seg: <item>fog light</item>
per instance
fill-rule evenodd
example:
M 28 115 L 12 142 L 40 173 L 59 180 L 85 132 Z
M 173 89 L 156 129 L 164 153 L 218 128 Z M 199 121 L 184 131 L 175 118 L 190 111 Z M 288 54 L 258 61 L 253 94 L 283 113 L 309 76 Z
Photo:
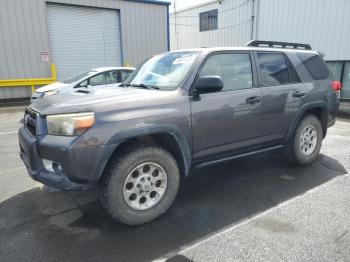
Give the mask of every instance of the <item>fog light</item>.
M 57 173 L 61 173 L 62 171 L 62 167 L 59 163 L 51 161 L 52 160 L 42 159 L 43 164 L 45 169 L 48 171 Z

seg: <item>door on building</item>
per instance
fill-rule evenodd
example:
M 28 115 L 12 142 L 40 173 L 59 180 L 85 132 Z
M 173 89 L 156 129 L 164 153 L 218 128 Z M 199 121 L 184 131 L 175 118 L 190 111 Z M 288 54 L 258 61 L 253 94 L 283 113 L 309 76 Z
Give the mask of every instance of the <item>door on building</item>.
M 56 66 L 57 76 L 58 80 L 63 80 L 80 72 L 99 67 L 110 66 L 122 66 L 121 41 L 119 11 L 115 10 L 59 4 L 47 3 L 48 23 L 48 28 L 53 62 Z

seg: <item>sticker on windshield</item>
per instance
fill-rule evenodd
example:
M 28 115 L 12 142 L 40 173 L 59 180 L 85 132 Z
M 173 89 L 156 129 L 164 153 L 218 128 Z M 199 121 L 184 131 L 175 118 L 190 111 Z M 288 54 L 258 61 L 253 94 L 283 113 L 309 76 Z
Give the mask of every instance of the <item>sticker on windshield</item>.
M 194 60 L 196 56 L 197 55 L 190 55 L 188 56 L 183 56 L 178 58 L 174 60 L 173 64 L 179 64 L 188 63 L 192 63 Z

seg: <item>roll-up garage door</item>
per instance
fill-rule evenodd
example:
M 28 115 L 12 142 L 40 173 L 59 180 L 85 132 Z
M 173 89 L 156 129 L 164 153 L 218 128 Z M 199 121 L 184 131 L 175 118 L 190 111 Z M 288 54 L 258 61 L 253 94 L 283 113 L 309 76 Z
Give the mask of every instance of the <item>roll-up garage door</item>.
M 119 11 L 106 9 L 59 4 L 47 3 L 48 19 L 48 27 L 53 63 L 56 63 L 57 79 L 62 80 L 86 70 L 93 68 L 107 66 L 121 66 L 121 48 Z

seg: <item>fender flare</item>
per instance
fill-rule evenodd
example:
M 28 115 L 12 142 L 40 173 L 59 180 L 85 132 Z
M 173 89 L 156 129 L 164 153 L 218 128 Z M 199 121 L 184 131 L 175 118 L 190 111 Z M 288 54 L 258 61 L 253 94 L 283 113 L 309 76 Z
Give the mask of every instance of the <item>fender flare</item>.
M 317 108 L 322 108 L 323 111 L 326 117 L 322 116 L 321 122 L 324 133 L 324 137 L 326 134 L 327 126 L 327 122 L 328 110 L 327 103 L 323 101 L 315 101 L 317 102 L 312 102 L 304 104 L 299 110 L 294 119 L 288 130 L 285 141 L 288 141 L 291 137 L 296 129 L 298 124 L 306 112 L 309 110 Z
M 141 136 L 145 136 L 154 134 L 165 133 L 172 135 L 178 145 L 181 152 L 181 156 L 184 164 L 184 177 L 188 177 L 191 164 L 191 152 L 188 141 L 185 136 L 179 128 L 173 125 L 156 125 L 152 126 L 148 126 L 135 129 L 131 129 L 120 132 L 117 132 L 105 143 L 115 145 L 115 150 L 122 143 L 129 139 L 135 138 Z M 108 160 L 110 157 L 114 151 L 109 155 Z

